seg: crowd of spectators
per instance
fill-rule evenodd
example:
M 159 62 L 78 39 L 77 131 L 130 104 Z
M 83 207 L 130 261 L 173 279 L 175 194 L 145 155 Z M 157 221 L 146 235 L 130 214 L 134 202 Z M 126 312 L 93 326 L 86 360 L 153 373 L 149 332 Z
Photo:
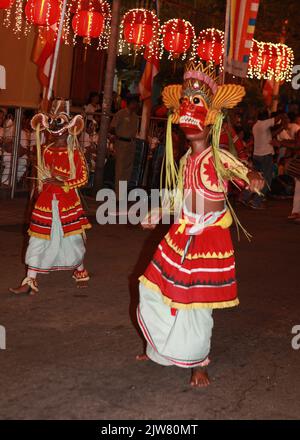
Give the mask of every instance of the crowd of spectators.
M 266 110 L 258 112 L 250 112 L 244 109 L 239 109 L 228 115 L 223 124 L 220 140 L 220 148 L 226 148 L 250 166 L 263 174 L 266 184 L 262 194 L 250 194 L 246 189 L 239 194 L 239 201 L 253 209 L 266 209 L 266 201 L 269 197 L 278 198 L 289 198 L 294 195 L 293 209 L 290 218 L 296 221 L 300 221 L 300 161 L 298 154 L 300 147 L 300 113 L 298 108 L 294 107 L 292 112 L 279 111 L 275 113 L 270 113 Z M 121 157 L 126 156 L 126 151 L 120 152 L 121 148 L 126 150 L 134 145 L 133 140 L 138 132 L 138 100 L 130 98 L 123 101 L 115 92 L 111 109 L 112 119 L 110 134 L 107 141 L 106 169 L 110 186 L 114 187 L 114 172 L 117 152 Z M 91 93 L 82 111 L 85 117 L 85 128 L 79 138 L 79 142 L 84 152 L 90 172 L 90 186 L 92 186 L 96 163 L 97 146 L 99 142 L 99 135 L 102 101 L 102 96 L 97 93 Z M 25 185 L 26 177 L 34 175 L 36 137 L 30 126 L 30 121 L 34 111 L 24 110 L 22 116 L 21 129 L 18 150 L 16 181 L 18 185 Z M 10 186 L 15 130 L 15 116 L 14 109 L 8 109 L 0 108 L 0 182 L 2 187 Z M 147 178 L 143 183 L 145 185 L 152 167 L 158 169 L 158 165 L 153 159 L 157 156 L 162 159 L 162 151 L 157 155 L 157 149 L 164 149 L 166 125 L 166 110 L 163 104 L 159 103 L 153 110 L 151 135 L 149 139 L 149 149 L 148 160 L 146 164 Z M 173 139 L 174 157 L 178 161 L 187 150 L 188 146 L 183 135 L 178 127 L 174 126 L 172 135 Z M 134 156 L 132 152 L 129 166 L 133 166 Z M 155 181 L 151 186 L 156 185 Z

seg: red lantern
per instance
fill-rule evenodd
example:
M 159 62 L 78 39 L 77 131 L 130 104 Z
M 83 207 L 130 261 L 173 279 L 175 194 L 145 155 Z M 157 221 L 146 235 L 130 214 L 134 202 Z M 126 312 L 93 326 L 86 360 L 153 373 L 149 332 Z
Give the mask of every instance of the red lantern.
M 287 81 L 291 80 L 294 59 L 294 55 L 292 49 L 285 45 L 280 43 L 279 44 L 260 42 L 253 40 L 253 43 L 250 54 L 249 67 L 248 74 L 250 78 L 267 79 L 274 79 L 278 82 L 286 80 Z
M 28 0 L 25 9 L 25 13 L 28 21 L 36 25 L 41 26 L 50 26 L 58 22 L 60 17 L 60 5 L 58 0 Z
M 198 39 L 198 44 L 197 51 L 200 58 L 205 61 L 209 61 L 213 62 L 217 65 L 221 65 L 223 60 L 224 48 L 224 32 L 214 29 L 208 29 L 200 32 Z
M 13 4 L 15 0 L 0 0 L 0 9 L 9 9 Z
M 180 19 L 172 19 L 167 22 L 163 25 L 162 30 L 163 37 L 162 39 L 164 47 L 170 54 L 172 56 L 178 57 L 182 54 L 186 54 L 186 53 L 190 48 L 194 40 L 195 35 L 193 26 L 188 22 L 184 20 Z
M 86 10 L 81 10 L 76 14 L 74 16 L 72 22 L 72 26 L 74 31 L 78 36 L 86 38 L 96 38 L 100 37 L 104 29 L 104 16 L 99 12 L 92 11 Z
M 143 9 L 134 9 L 127 12 L 124 17 L 122 25 L 123 27 L 123 33 L 125 41 L 129 44 L 140 47 L 149 45 L 152 40 L 158 29 L 158 20 L 154 13 L 150 11 Z

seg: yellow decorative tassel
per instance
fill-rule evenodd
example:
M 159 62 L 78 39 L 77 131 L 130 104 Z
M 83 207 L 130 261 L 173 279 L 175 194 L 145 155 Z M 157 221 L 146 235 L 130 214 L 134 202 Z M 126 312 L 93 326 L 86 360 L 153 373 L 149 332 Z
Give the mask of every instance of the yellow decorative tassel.
M 237 216 L 232 206 L 229 201 L 226 190 L 225 181 L 230 181 L 236 186 L 237 186 L 233 179 L 241 179 L 249 184 L 249 180 L 247 176 L 248 171 L 245 166 L 241 163 L 237 161 L 238 165 L 234 167 L 225 168 L 222 162 L 220 155 L 220 150 L 219 146 L 220 142 L 220 137 L 224 116 L 221 111 L 217 114 L 214 125 L 212 127 L 212 151 L 214 160 L 214 164 L 219 184 L 224 194 L 227 205 L 235 222 L 239 239 L 240 237 L 239 228 L 243 231 L 247 239 L 250 241 L 251 237 L 252 237 L 242 225 Z
M 37 163 L 37 181 L 38 191 L 41 192 L 43 184 L 42 181 L 42 171 L 43 165 L 42 167 L 41 151 L 41 147 L 40 128 L 40 124 L 38 124 L 36 130 L 36 143 Z
M 172 130 L 172 114 L 170 114 L 168 118 L 167 124 L 166 141 L 165 154 L 161 171 L 160 185 L 161 191 L 165 191 L 162 197 L 162 208 L 171 212 L 174 212 L 175 198 L 176 198 L 178 181 L 178 167 L 175 162 L 173 153 Z M 163 186 L 163 176 L 165 170 L 165 181 Z

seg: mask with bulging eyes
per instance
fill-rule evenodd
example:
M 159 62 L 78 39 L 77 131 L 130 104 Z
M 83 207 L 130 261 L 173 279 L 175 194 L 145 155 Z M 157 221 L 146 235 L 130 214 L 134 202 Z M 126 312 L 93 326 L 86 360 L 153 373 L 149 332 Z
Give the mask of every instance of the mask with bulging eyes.
M 31 126 L 35 131 L 39 125 L 41 131 L 45 130 L 49 132 L 54 138 L 58 138 L 62 136 L 67 134 L 74 135 L 79 135 L 84 128 L 84 121 L 82 115 L 77 115 L 71 118 L 67 114 L 62 112 L 57 114 L 48 114 L 40 113 L 34 116 L 31 121 Z
M 192 88 L 188 87 L 183 90 L 183 97 L 181 98 L 179 111 L 180 117 L 179 122 L 181 129 L 187 134 L 191 134 L 197 132 L 202 132 L 205 127 L 205 121 L 208 111 L 208 103 L 205 96 L 196 87 Z
M 48 127 L 46 127 L 46 130 L 50 133 L 55 136 L 60 136 L 67 132 L 68 130 L 69 123 L 69 119 L 67 115 L 63 113 L 61 113 L 61 114 L 53 116 L 49 116 L 48 121 Z
M 186 134 L 198 132 L 203 132 L 205 125 L 205 120 L 208 110 L 208 106 L 206 101 L 203 95 L 198 91 L 188 88 L 183 91 L 183 96 L 181 100 L 179 112 L 180 117 L 179 122 L 181 128 Z

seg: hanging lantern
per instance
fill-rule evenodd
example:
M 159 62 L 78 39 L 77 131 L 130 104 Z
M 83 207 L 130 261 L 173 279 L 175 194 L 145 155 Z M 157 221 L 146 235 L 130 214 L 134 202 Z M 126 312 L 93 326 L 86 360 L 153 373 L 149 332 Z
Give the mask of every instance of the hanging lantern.
M 209 28 L 200 32 L 197 42 L 197 52 L 200 59 L 209 62 L 222 66 L 223 65 L 224 49 L 224 32 L 213 28 Z
M 190 22 L 186 21 L 182 19 L 171 19 L 164 24 L 161 29 L 161 57 L 163 53 L 163 48 L 169 52 L 168 59 L 175 59 L 180 57 L 183 59 L 185 59 L 189 50 L 191 51 L 191 58 L 195 57 L 195 32 L 193 27 Z
M 0 0 L 0 9 L 7 9 L 11 8 L 15 0 Z
M 281 43 L 277 44 L 272 43 L 260 42 L 253 40 L 253 44 L 250 52 L 250 56 L 248 74 L 249 78 L 268 79 L 275 79 L 275 81 L 291 81 L 294 58 L 294 54 L 291 48 Z
M 74 32 L 73 44 L 76 44 L 77 37 L 83 37 L 86 44 L 91 44 L 92 39 L 98 38 L 99 42 L 98 49 L 107 49 L 110 34 L 111 12 L 110 6 L 106 0 L 71 0 L 68 4 L 64 26 L 64 34 L 65 42 L 68 42 L 71 26 Z
M 49 26 L 53 25 L 59 21 L 60 15 L 60 5 L 58 0 L 28 0 L 28 1 L 25 7 L 25 14 L 28 21 L 38 26 Z
M 104 28 L 104 19 L 103 15 L 99 12 L 84 10 L 82 10 L 75 14 L 72 21 L 72 26 L 74 31 L 76 35 L 89 39 L 94 38 L 99 38 Z
M 156 15 L 151 11 L 144 9 L 132 9 L 126 13 L 123 17 L 120 27 L 119 50 L 119 54 L 123 53 L 123 50 L 126 46 L 130 55 L 133 47 L 135 52 L 138 50 L 142 52 L 145 47 L 152 47 L 157 41 L 159 25 L 159 21 Z

